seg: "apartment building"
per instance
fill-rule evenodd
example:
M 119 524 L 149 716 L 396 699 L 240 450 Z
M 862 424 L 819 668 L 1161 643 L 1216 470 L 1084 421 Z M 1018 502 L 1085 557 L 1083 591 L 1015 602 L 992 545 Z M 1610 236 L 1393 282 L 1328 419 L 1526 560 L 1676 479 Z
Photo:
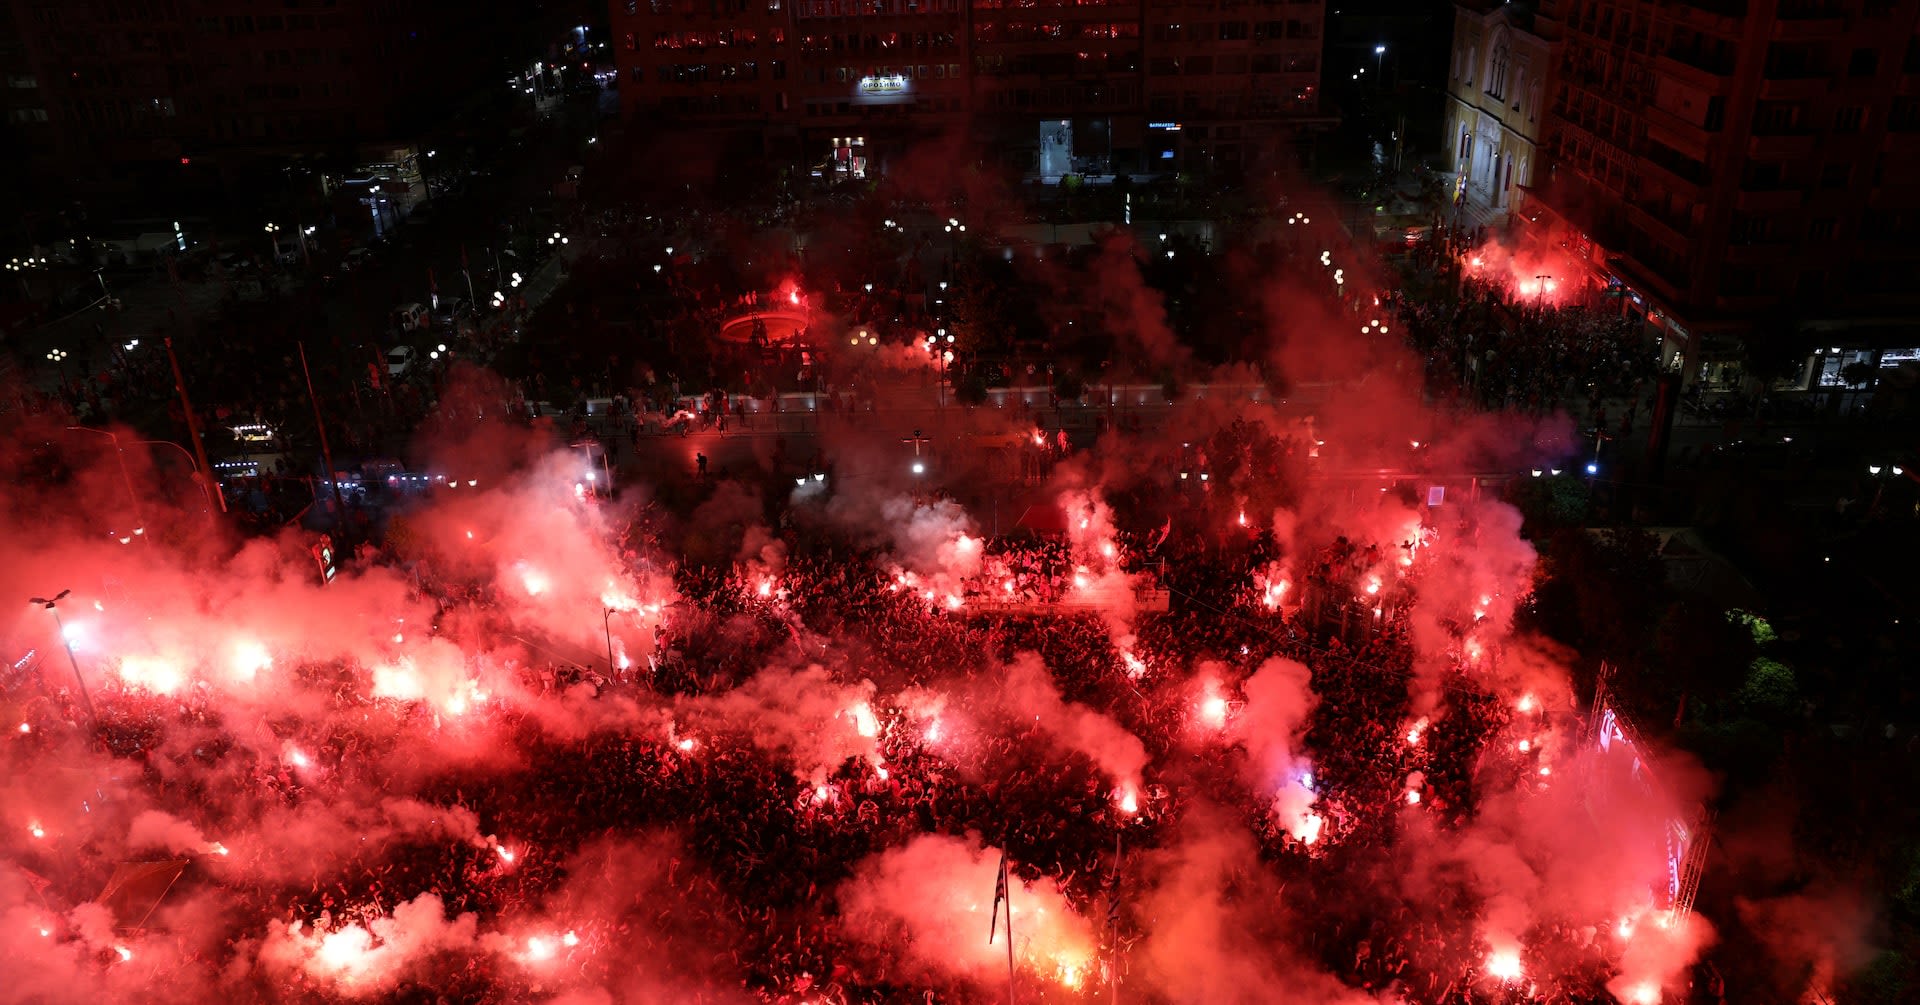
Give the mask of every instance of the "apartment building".
M 1524 223 L 1566 251 L 1596 283 L 1661 332 L 1668 361 L 1684 358 L 1686 378 L 1739 383 L 1746 338 L 1780 338 L 1783 327 L 1825 345 L 1801 369 L 1802 386 L 1835 385 L 1849 363 L 1894 364 L 1913 358 L 1920 304 L 1920 247 L 1909 239 L 1920 209 L 1920 38 L 1919 0 L 1545 0 L 1537 16 L 1547 36 L 1557 35 L 1542 158 L 1520 208 Z
M 1324 15 L 1323 0 L 1240 2 L 1160 0 L 616 0 L 611 11 L 623 109 L 632 119 L 666 127 L 759 130 L 768 140 L 850 173 L 863 173 L 875 150 L 965 128 L 1003 161 L 1042 181 L 1181 171 L 1233 172 L 1272 153 L 1300 126 L 1320 122 L 1319 77 Z

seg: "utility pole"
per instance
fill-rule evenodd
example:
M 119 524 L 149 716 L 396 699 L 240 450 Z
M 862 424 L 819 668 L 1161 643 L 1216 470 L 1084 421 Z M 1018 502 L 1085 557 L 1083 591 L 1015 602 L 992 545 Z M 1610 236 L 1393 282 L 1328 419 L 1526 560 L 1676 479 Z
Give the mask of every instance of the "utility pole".
M 324 422 L 313 387 L 303 341 L 298 343 L 300 359 L 316 422 L 316 429 L 326 470 L 326 475 L 336 507 L 336 527 L 344 527 L 345 509 L 324 428 Z
M 169 358 L 177 389 L 183 408 L 185 419 L 199 465 L 209 479 L 214 479 L 215 475 L 207 456 L 193 407 L 184 384 L 184 380 L 170 336 L 162 339 Z M 223 491 L 219 491 L 215 481 L 213 493 L 219 504 L 220 513 L 224 515 L 228 511 Z

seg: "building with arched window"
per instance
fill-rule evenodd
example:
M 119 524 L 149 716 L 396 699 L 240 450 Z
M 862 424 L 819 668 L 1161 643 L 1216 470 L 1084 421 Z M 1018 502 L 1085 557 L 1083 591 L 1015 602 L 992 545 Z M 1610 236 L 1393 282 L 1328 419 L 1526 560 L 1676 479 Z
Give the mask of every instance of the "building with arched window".
M 1522 190 L 1531 184 L 1537 158 L 1537 141 L 1546 115 L 1541 105 L 1553 42 L 1536 31 L 1532 9 L 1525 3 L 1496 3 L 1489 0 L 1456 0 L 1452 59 L 1448 82 L 1448 136 L 1452 158 L 1456 220 L 1463 225 L 1503 224 Z

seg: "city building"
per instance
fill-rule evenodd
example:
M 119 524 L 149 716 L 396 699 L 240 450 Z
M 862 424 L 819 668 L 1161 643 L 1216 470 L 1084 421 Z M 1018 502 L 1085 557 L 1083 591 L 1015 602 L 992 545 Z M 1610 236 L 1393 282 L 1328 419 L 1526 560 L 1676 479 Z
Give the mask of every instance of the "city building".
M 49 116 L 39 78 L 29 59 L 25 39 L 11 7 L 0 4 L 0 77 L 4 77 L 0 91 L 0 149 L 24 152 L 43 147 L 50 142 Z M 7 186 L 8 191 L 18 191 L 17 182 L 23 172 L 22 157 L 17 155 L 6 159 L 7 163 L 0 167 L 0 178 L 12 183 Z
M 1920 4 L 1913 0 L 1540 0 L 1536 32 L 1559 41 L 1534 185 L 1515 200 L 1524 228 L 1567 254 L 1569 276 L 1619 300 L 1663 342 L 1663 359 L 1685 379 L 1732 387 L 1764 380 L 1782 387 L 1837 387 L 1915 358 L 1920 314 L 1920 246 L 1910 240 L 1911 225 L 1920 220 L 1920 175 L 1910 169 L 1920 155 Z
M 1318 98 L 1324 0 L 1238 4 L 1151 0 L 1025 3 L 1006 0 L 614 0 L 611 21 L 623 111 L 631 121 L 679 129 L 755 129 L 769 148 L 789 152 L 834 172 L 859 176 L 917 138 L 965 129 L 994 157 L 1031 177 L 1050 182 L 1181 171 L 1233 172 L 1274 153 L 1302 125 L 1325 123 Z
M 234 0 L 171 0 L 76 4 L 44 0 L 3 0 L 9 3 L 21 66 L 7 65 L 8 87 L 34 91 L 36 103 L 9 113 L 45 119 L 46 131 L 25 151 L 39 174 L 82 186 L 141 193 L 198 189 L 231 194 L 237 185 L 267 184 L 290 159 L 323 158 L 351 165 L 365 148 L 412 142 L 506 77 L 496 23 L 506 3 L 458 4 L 445 0 L 393 3 L 374 0 L 289 0 L 271 4 Z
M 1548 78 L 1552 68 L 1552 42 L 1536 32 L 1533 11 L 1525 5 L 1487 0 L 1457 0 L 1447 92 L 1447 126 L 1443 135 L 1451 148 L 1455 220 L 1466 227 L 1504 223 L 1518 192 L 1532 185 Z

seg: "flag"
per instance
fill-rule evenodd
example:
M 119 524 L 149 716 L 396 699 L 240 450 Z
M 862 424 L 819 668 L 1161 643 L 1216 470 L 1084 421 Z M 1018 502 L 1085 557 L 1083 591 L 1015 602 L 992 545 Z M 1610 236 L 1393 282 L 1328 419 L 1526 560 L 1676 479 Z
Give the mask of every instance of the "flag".
M 1004 850 L 998 867 L 990 927 L 989 945 L 994 943 L 997 933 L 997 925 L 1000 916 L 999 912 L 1002 902 L 1008 900 L 1008 884 L 1009 874 L 1006 854 Z
M 1109 888 L 1110 898 L 1106 921 L 1109 928 L 1117 932 L 1121 911 L 1121 836 L 1117 833 L 1113 870 L 1110 879 Z
M 1169 516 L 1163 527 L 1159 530 L 1148 550 L 1152 551 L 1164 544 L 1170 534 L 1171 528 L 1171 517 Z

